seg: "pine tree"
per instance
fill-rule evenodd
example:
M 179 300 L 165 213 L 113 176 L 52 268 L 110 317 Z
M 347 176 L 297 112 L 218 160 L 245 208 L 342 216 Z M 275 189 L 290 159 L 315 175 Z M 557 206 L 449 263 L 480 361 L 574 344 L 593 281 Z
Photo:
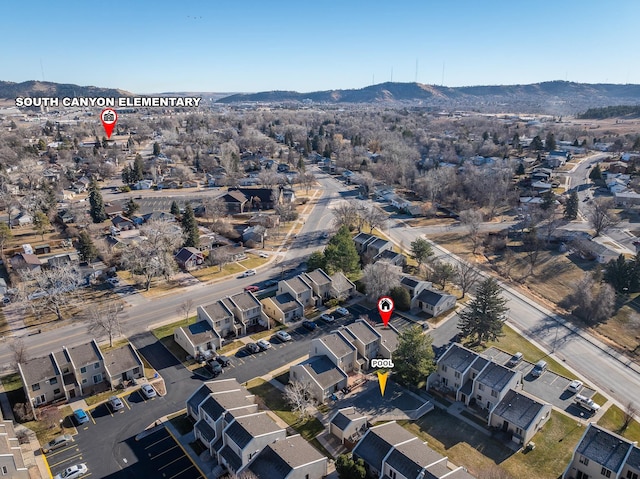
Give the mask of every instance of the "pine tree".
M 506 306 L 506 301 L 501 295 L 502 289 L 494 278 L 488 278 L 479 285 L 477 290 L 475 299 L 469 302 L 464 310 L 459 314 L 460 320 L 459 328 L 461 331 L 462 336 L 474 338 L 476 343 L 480 344 L 489 340 L 494 340 L 503 335 L 502 329 L 507 316 L 508 309 Z
M 44 240 L 44 233 L 48 231 L 48 230 L 51 225 L 49 218 L 46 214 L 41 211 L 37 211 L 34 216 L 33 219 L 34 228 L 37 233 L 41 235 L 41 239 Z
M 158 142 L 154 142 L 153 147 L 153 154 L 154 156 L 158 156 L 161 152 L 161 150 L 160 146 Z
M 180 216 L 180 209 L 176 201 L 174 201 L 176 200 L 172 201 L 170 208 L 170 213 L 176 217 L 176 218 Z
M 199 232 L 198 227 L 193 210 L 190 204 L 187 203 L 184 213 L 182 217 L 182 227 L 185 238 L 184 247 L 199 247 Z
M 573 190 L 570 195 L 566 202 L 564 212 L 564 219 L 571 221 L 576 219 L 578 215 L 579 203 L 578 195 L 576 190 Z
M 412 327 L 405 329 L 399 335 L 397 348 L 393 355 L 394 365 L 394 378 L 403 384 L 417 386 L 422 382 L 435 370 L 434 353 L 432 346 L 432 338 L 424 334 L 421 327 L 417 325 Z
M 125 214 L 127 217 L 131 217 L 139 210 L 140 206 L 137 202 L 135 202 L 133 198 L 129 198 L 125 206 Z
M 359 271 L 359 256 L 352 239 L 348 227 L 342 226 L 334 236 L 330 240 L 324 252 L 327 270 L 331 273 L 341 271 L 345 273 L 354 273 Z
M 525 174 L 526 173 L 525 168 L 523 163 L 519 163 L 516 169 L 515 175 L 521 176 Z
M 128 164 L 123 167 L 123 169 L 121 175 L 122 180 L 125 185 L 128 185 L 133 183 L 132 178 L 132 172 L 131 168 Z
M 79 236 L 78 247 L 80 258 L 84 261 L 91 262 L 98 256 L 96 248 L 94 244 L 90 235 L 86 231 L 82 231 Z
M 602 171 L 599 164 L 596 164 L 591 170 L 590 175 L 589 173 L 589 178 L 594 181 L 598 181 L 603 179 L 602 175 Z
M 90 213 L 94 223 L 101 223 L 107 219 L 108 217 L 105 211 L 103 198 L 97 184 L 95 177 L 93 177 L 89 189 Z
M 140 181 L 144 179 L 144 167 L 142 158 L 138 153 L 134 160 L 133 166 L 131 170 L 131 182 L 134 183 Z
M 549 132 L 546 137 L 545 142 L 545 147 L 547 151 L 551 151 L 555 150 L 556 146 L 556 142 L 554 133 Z

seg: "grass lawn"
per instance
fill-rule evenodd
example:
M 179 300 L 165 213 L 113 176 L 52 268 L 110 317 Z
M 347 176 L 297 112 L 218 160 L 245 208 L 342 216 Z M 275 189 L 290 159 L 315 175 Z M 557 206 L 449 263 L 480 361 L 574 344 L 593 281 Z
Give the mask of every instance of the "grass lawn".
M 283 384 L 283 385 L 287 385 L 289 381 L 289 371 L 286 371 L 274 377 L 274 379 Z
M 247 259 L 240 261 L 240 264 L 247 269 L 253 269 L 263 265 L 264 264 L 269 261 L 269 258 L 262 258 L 258 256 L 251 254 L 247 254 Z
M 186 413 L 173 417 L 169 420 L 174 427 L 176 428 L 180 435 L 185 435 L 193 430 L 193 422 L 188 415 Z
M 224 266 L 221 272 L 219 266 L 211 266 L 196 270 L 190 272 L 190 274 L 200 281 L 203 282 L 224 277 L 230 275 L 234 275 L 240 273 L 246 269 L 237 263 L 231 263 Z
M 179 327 L 188 326 L 195 323 L 197 319 L 197 316 L 193 316 L 188 319 L 183 320 L 165 325 L 159 327 L 152 330 L 152 334 L 157 338 L 160 339 L 164 338 L 168 336 L 173 336 L 174 330 Z
M 549 421 L 534 438 L 536 449 L 528 453 L 514 452 L 498 441 L 484 434 L 447 413 L 436 410 L 414 423 L 404 422 L 400 423 L 408 430 L 427 441 L 430 447 L 449 458 L 454 464 L 466 467 L 472 474 L 479 475 L 498 466 L 514 478 L 533 477 L 540 479 L 556 479 L 564 470 L 583 431 L 576 421 L 554 411 Z
M 112 347 L 108 345 L 108 339 L 106 343 L 102 344 L 99 345 L 102 352 L 107 352 L 127 345 L 129 342 L 128 338 L 122 338 L 118 339 L 114 339 Z
M 632 441 L 640 441 L 640 424 L 635 420 L 633 420 L 625 431 L 620 432 L 620 428 L 622 425 L 624 418 L 624 411 L 616 405 L 611 405 L 598 422 L 597 424 L 622 436 Z
M 250 339 L 257 340 L 274 335 L 277 331 L 281 330 L 286 328 L 286 326 L 280 324 L 280 325 L 273 327 L 269 330 L 267 330 L 250 335 Z
M 494 346 L 507 352 L 513 354 L 519 351 L 523 353 L 526 360 L 534 364 L 543 359 L 548 362 L 548 367 L 555 372 L 571 379 L 577 379 L 575 375 L 573 374 L 560 363 L 552 358 L 532 344 L 525 338 L 517 333 L 506 324 L 502 331 L 506 334 L 497 341 L 491 341 L 486 343 L 482 348 L 485 349 Z
M 85 398 L 85 402 L 86 402 L 88 406 L 92 406 L 101 402 L 108 400 L 111 396 L 115 396 L 117 394 L 116 391 L 106 391 L 101 393 L 92 395 Z
M 602 406 L 607 402 L 607 398 L 605 397 L 601 394 L 597 392 L 590 398 L 595 402 L 601 406 Z
M 323 432 L 324 428 L 322 424 L 318 419 L 314 417 L 305 421 L 300 421 L 287 404 L 282 394 L 278 389 L 261 379 L 253 379 L 247 385 L 247 389 L 252 393 L 261 398 L 265 407 L 271 410 L 300 434 L 305 440 L 310 441 L 319 434 Z
M 73 412 L 70 406 L 65 406 L 59 410 L 58 415 L 60 419 L 63 419 L 64 431 L 62 430 L 58 421 L 55 425 L 51 424 L 48 424 L 44 421 L 31 421 L 22 423 L 24 426 L 34 431 L 41 445 L 44 444 L 63 433 L 70 433 L 68 429 L 74 427 L 71 423 L 69 418 Z
M 237 341 L 232 341 L 232 342 L 219 349 L 218 352 L 221 355 L 233 350 L 238 349 L 243 346 L 244 343 L 241 341 L 235 340 Z

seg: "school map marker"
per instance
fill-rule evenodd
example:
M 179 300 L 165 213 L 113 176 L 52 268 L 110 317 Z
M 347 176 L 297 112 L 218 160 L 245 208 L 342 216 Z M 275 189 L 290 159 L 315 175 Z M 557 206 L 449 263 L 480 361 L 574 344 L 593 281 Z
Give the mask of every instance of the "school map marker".
M 384 296 L 379 298 L 378 305 L 378 310 L 381 317 L 383 321 L 384 327 L 387 327 L 394 308 L 394 302 L 390 297 Z
M 101 121 L 106 133 L 107 139 L 110 139 L 118 117 L 116 111 L 110 108 L 102 110 L 100 117 Z

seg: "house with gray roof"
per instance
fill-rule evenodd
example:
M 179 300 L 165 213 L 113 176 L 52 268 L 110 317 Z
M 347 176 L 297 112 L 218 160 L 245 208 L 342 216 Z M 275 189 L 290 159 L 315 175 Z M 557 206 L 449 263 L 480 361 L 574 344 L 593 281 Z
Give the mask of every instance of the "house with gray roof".
M 65 397 L 62 385 L 63 377 L 52 352 L 44 357 L 30 359 L 17 365 L 21 376 L 24 390 L 29 403 L 33 407 L 40 406 Z
M 509 390 L 498 404 L 490 413 L 488 421 L 488 426 L 500 429 L 504 432 L 511 434 L 511 440 L 521 446 L 528 444 L 536 433 L 544 426 L 550 417 L 552 408 L 551 404 L 542 402 L 530 395 L 522 391 Z
M 366 431 L 368 424 L 368 417 L 363 413 L 352 406 L 345 408 L 339 409 L 329 421 L 329 432 L 340 440 L 343 445 L 346 442 L 350 444 L 355 444 Z
M 331 277 L 332 282 L 331 287 L 331 297 L 339 299 L 344 300 L 351 297 L 356 291 L 356 287 L 354 283 L 349 280 L 342 272 L 335 272 Z
M 515 389 L 521 386 L 522 380 L 522 373 L 492 361 L 489 361 L 483 369 L 478 374 L 473 382 L 473 390 L 472 397 L 468 398 L 467 406 L 473 402 L 481 408 L 490 411 L 503 399 L 510 389 Z
M 353 239 L 355 247 L 357 251 L 360 255 L 364 254 L 366 252 L 366 248 L 368 244 L 378 238 L 378 237 L 374 235 L 361 232 L 361 233 L 357 234 Z
M 296 321 L 304 316 L 304 306 L 288 292 L 271 297 L 268 297 L 261 300 L 264 311 L 269 317 L 284 324 L 290 322 Z
M 587 427 L 574 451 L 572 458 L 561 479 L 584 479 L 604 477 L 612 479 L 637 479 L 640 475 L 640 450 L 636 443 L 603 428 L 594 423 L 590 423 Z
M 441 455 L 429 447 L 412 434 L 400 426 L 394 421 L 370 428 L 357 444 L 353 451 L 354 458 L 363 460 L 369 477 L 379 478 L 430 479 L 452 478 L 459 479 L 470 479 L 474 477 L 461 467 L 456 466 L 450 463 L 447 457 Z
M 330 276 L 325 273 L 322 269 L 319 268 L 315 270 L 301 275 L 304 279 L 311 287 L 315 296 L 319 298 L 323 302 L 331 298 L 331 289 L 332 281 Z
M 335 365 L 327 356 L 322 355 L 320 356 L 314 356 L 296 365 L 290 366 L 290 379 L 296 381 L 303 383 L 308 385 L 308 390 L 319 402 L 324 403 L 336 392 L 347 386 L 348 378 L 347 374 Z
M 12 421 L 4 419 L 0 411 L 0 476 L 15 479 L 30 479 L 30 475 L 20 446 L 20 442 L 16 434 Z M 30 459 L 33 459 L 33 453 L 24 452 L 31 455 Z
M 174 331 L 174 341 L 183 348 L 191 357 L 196 358 L 200 356 L 205 356 L 220 348 L 222 343 L 222 339 L 218 333 L 214 330 L 209 322 L 205 321 L 199 321 L 193 324 L 176 328 Z
M 241 324 L 236 325 L 234 321 L 233 304 L 223 299 L 202 306 L 198 306 L 197 311 L 198 320 L 207 322 L 214 329 L 218 336 L 222 338 L 237 334 L 242 334 L 243 330 Z
M 301 274 L 295 277 L 287 280 L 278 281 L 277 295 L 289 293 L 306 308 L 317 305 L 313 289 L 309 283 Z
M 71 367 L 71 371 L 74 375 L 79 387 L 81 395 L 89 394 L 98 389 L 101 384 L 106 380 L 106 371 L 104 365 L 104 358 L 102 353 L 95 340 L 89 341 L 91 342 L 68 348 L 63 346 L 63 350 L 67 353 L 64 357 L 69 359 L 69 363 L 65 364 L 59 363 L 59 368 Z
M 348 374 L 359 369 L 357 361 L 357 349 L 340 333 L 335 332 L 330 334 L 319 337 L 312 340 L 310 348 L 310 356 L 327 356 L 332 363 L 346 374 Z
M 294 435 L 266 446 L 251 463 L 249 467 L 252 473 L 260 479 L 321 479 L 327 475 L 327 457 L 320 453 L 299 435 Z
M 112 349 L 103 353 L 104 359 L 104 365 L 106 373 L 106 379 L 110 384 L 113 389 L 130 380 L 142 378 L 144 375 L 144 365 L 136 349 L 129 342 L 126 345 L 121 347 Z
M 228 308 L 233 312 L 236 323 L 241 323 L 241 330 L 238 334 L 247 335 L 247 329 L 260 324 L 266 325 L 268 318 L 262 309 L 262 305 L 252 292 L 248 291 L 244 291 L 224 299 L 225 305 L 232 307 Z
M 251 460 L 255 458 L 260 451 L 270 444 L 286 439 L 286 430 L 277 425 L 266 412 L 264 411 L 243 416 L 235 417 L 224 430 L 222 446 L 217 452 L 218 463 L 226 468 L 232 474 L 238 475 L 248 466 Z
M 434 317 L 438 316 L 454 308 L 456 305 L 457 298 L 453 295 L 448 294 L 443 291 L 434 289 L 434 288 L 425 287 L 414 297 L 412 297 L 411 306 Z
M 385 261 L 396 266 L 402 267 L 406 266 L 407 261 L 407 257 L 400 253 L 395 252 L 391 249 L 385 249 L 374 257 L 373 258 L 372 262 Z
M 352 345 L 356 348 L 359 361 L 361 357 L 364 361 L 361 364 L 361 368 L 368 369 L 370 360 L 378 357 L 380 353 L 381 336 L 376 329 L 363 319 L 359 319 L 348 325 L 340 327 L 336 332 L 341 335 Z

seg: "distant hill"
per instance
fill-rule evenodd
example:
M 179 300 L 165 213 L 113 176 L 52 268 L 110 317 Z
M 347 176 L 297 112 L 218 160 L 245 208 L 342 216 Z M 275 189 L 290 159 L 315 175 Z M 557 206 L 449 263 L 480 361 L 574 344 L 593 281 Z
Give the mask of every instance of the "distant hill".
M 17 97 L 56 97 L 60 98 L 65 97 L 115 97 L 134 96 L 130 92 L 118 89 L 103 88 L 92 86 L 80 86 L 72 84 L 62 84 L 50 82 L 31 81 L 27 81 L 19 83 L 0 81 L 0 98 L 5 99 L 14 99 Z
M 602 108 L 590 108 L 585 112 L 578 115 L 578 118 L 583 119 L 594 119 L 617 118 L 636 118 L 640 117 L 640 105 L 631 106 L 629 105 L 619 105 L 617 106 L 610 106 Z
M 553 81 L 524 85 L 512 85 L 449 87 L 416 83 L 397 83 L 390 82 L 374 85 L 359 89 L 322 91 L 305 93 L 286 91 L 272 91 L 249 94 L 235 94 L 223 98 L 217 101 L 223 103 L 248 102 L 301 102 L 305 100 L 318 103 L 406 103 L 418 106 L 474 108 L 481 110 L 505 110 L 512 107 L 525 111 L 538 111 L 553 114 L 575 113 L 594 107 L 599 107 L 615 104 L 636 104 L 640 102 L 640 85 L 596 84 L 586 84 L 562 81 Z

